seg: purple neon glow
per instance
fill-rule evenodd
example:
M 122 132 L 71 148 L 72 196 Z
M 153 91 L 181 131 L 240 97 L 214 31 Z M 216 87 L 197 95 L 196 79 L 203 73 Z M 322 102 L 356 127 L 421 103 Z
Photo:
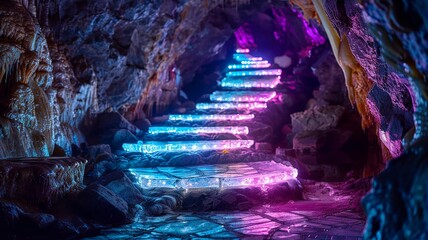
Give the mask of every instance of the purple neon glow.
M 164 133 L 173 134 L 213 134 L 227 133 L 236 134 L 246 134 L 250 133 L 248 127 L 244 126 L 229 126 L 207 127 L 185 127 L 163 126 L 151 126 L 153 127 L 149 127 L 148 133 L 151 134 L 160 134 Z
M 247 48 L 241 48 L 243 49 L 239 48 L 236 50 L 236 53 L 248 53 L 251 51 Z
M 270 76 L 274 75 L 278 76 L 282 74 L 282 70 L 280 69 L 268 69 L 266 70 L 251 70 L 239 71 L 227 72 L 226 76 L 231 77 L 240 76 L 238 77 L 247 76 Z
M 249 109 L 247 110 L 256 109 L 262 109 L 267 108 L 267 104 L 263 102 L 264 103 L 259 102 L 241 103 L 226 103 L 228 102 L 222 103 L 217 103 L 213 102 L 215 103 L 197 103 L 195 108 L 200 110 L 207 109 L 223 109 L 221 110 L 228 109 Z
M 223 78 L 220 84 L 221 87 L 242 88 L 275 88 L 280 82 L 280 78 L 278 75 L 277 77 L 263 78 L 258 79 L 238 78 Z
M 245 23 L 237 29 L 234 33 L 236 39 L 237 45 L 240 48 L 256 48 L 257 46 L 255 42 L 254 38 L 252 34 L 251 27 L 248 23 Z
M 220 114 L 204 115 L 193 115 L 189 114 L 183 115 L 176 114 L 173 114 L 169 115 L 169 120 L 172 121 L 240 121 L 253 119 L 255 117 L 254 114 L 228 114 L 224 115 Z
M 190 189 L 203 188 L 217 188 L 221 189 L 253 186 L 256 187 L 264 187 L 272 184 L 285 182 L 297 178 L 298 172 L 296 168 L 271 161 L 265 161 L 263 162 L 233 163 L 229 164 L 203 165 L 196 166 L 178 167 L 137 168 L 130 169 L 140 187 L 145 188 L 153 188 L 157 187 Z
M 125 151 L 132 152 L 139 152 L 146 153 L 180 151 L 197 151 L 220 150 L 233 149 L 246 148 L 250 148 L 254 144 L 254 140 L 208 140 L 210 141 L 204 140 L 206 141 L 173 141 L 169 142 L 157 141 L 145 141 L 147 142 L 138 141 L 138 143 L 124 143 L 122 146 Z
M 274 91 L 265 91 L 261 92 L 247 91 L 215 91 L 210 95 L 210 99 L 211 101 L 220 102 L 267 102 L 274 98 L 276 96 L 276 92 Z

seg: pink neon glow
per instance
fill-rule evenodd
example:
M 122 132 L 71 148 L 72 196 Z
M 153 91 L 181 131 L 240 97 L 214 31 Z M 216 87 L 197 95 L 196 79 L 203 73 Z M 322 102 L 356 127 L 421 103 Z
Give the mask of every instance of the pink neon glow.
M 222 102 L 267 102 L 274 98 L 276 96 L 276 92 L 274 91 L 259 92 L 243 91 L 215 91 L 210 95 L 210 99 L 211 101 Z
M 251 51 L 248 49 L 237 49 L 236 52 L 239 53 L 248 53 Z
M 246 103 L 229 103 L 225 102 L 221 103 L 217 103 L 213 102 L 215 103 L 197 103 L 196 105 L 196 109 L 251 109 L 260 109 L 267 108 L 267 104 L 265 103 L 256 102 Z
M 275 88 L 280 82 L 280 78 L 278 75 L 277 77 L 271 78 L 252 79 L 242 78 L 223 78 L 220 84 L 222 87 L 243 88 Z

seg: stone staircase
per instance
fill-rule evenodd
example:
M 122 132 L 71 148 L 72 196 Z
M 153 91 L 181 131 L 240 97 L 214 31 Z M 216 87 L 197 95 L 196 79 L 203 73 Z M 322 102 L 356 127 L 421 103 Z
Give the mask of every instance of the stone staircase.
M 279 197 L 283 199 L 291 199 L 298 198 L 300 194 L 300 185 L 296 178 L 298 174 L 297 170 L 283 158 L 277 156 L 271 153 L 264 153 L 256 150 L 253 145 L 258 144 L 250 134 L 255 131 L 254 118 L 259 115 L 267 108 L 269 102 L 276 101 L 277 93 L 275 89 L 281 81 L 281 69 L 270 68 L 271 64 L 262 58 L 250 55 L 248 49 L 238 49 L 234 56 L 235 64 L 229 65 L 226 75 L 219 84 L 219 89 L 209 96 L 209 101 L 197 103 L 195 111 L 185 114 L 174 114 L 168 115 L 168 120 L 157 125 L 151 126 L 141 141 L 135 144 L 131 143 L 123 143 L 123 149 L 129 152 L 139 152 L 150 158 L 156 158 L 168 156 L 169 161 L 155 164 L 150 167 L 134 167 L 129 170 L 130 175 L 142 189 L 168 192 L 173 191 L 182 192 L 185 196 L 183 208 L 205 210 L 245 209 L 257 203 L 271 201 Z

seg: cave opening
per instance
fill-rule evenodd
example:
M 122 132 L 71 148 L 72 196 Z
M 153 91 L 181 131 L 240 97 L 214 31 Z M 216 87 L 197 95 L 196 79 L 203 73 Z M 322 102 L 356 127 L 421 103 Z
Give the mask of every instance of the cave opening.
M 5 0 L 0 5 L 0 229 L 6 239 L 132 239 L 418 239 L 426 239 L 426 138 L 427 90 L 426 35 L 428 23 L 424 13 L 428 6 L 422 1 L 408 1 L 244 0 L 186 1 L 94 0 Z

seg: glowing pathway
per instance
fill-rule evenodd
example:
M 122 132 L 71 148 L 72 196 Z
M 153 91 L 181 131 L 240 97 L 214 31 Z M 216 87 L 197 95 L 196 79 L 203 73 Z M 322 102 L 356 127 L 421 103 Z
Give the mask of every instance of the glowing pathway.
M 185 114 L 181 115 L 177 114 L 173 114 L 169 115 L 169 120 L 172 121 L 240 121 L 253 119 L 256 116 L 253 114 L 229 114 L 223 115 L 219 114 L 205 115 L 197 115 Z
M 237 78 L 223 78 L 219 85 L 222 87 L 243 88 L 274 88 L 278 85 L 280 81 L 280 77 L 276 77 L 264 78 L 257 79 Z
M 267 102 L 274 98 L 276 96 L 276 92 L 274 91 L 259 92 L 251 91 L 216 91 L 210 95 L 210 100 L 216 102 Z
M 204 165 L 197 166 L 175 167 L 140 168 L 129 170 L 136 178 L 139 185 L 143 188 L 157 188 L 155 187 L 192 189 L 199 188 L 217 188 L 221 189 L 254 186 L 261 187 L 272 184 L 286 182 L 297 177 L 298 173 L 295 168 L 271 161 L 265 161 L 261 162 L 236 163 L 228 164 Z
M 268 69 L 264 70 L 253 70 L 237 71 L 233 71 L 227 72 L 226 76 L 231 77 L 253 76 L 271 76 L 273 75 L 278 76 L 282 74 L 282 70 L 280 69 Z
M 256 109 L 263 109 L 267 108 L 267 104 L 263 102 L 240 103 L 229 103 L 225 102 L 227 103 L 197 103 L 196 105 L 196 109 L 200 110 L 213 109 L 219 109 L 223 110 L 230 109 L 249 109 L 247 110 Z
M 149 127 L 148 133 L 151 134 L 160 134 L 164 133 L 175 134 L 188 134 L 192 133 L 199 134 L 218 134 L 222 133 L 241 134 L 246 134 L 250 133 L 248 127 L 244 126 L 237 126 L 207 127 L 169 127 L 163 126 L 155 127 L 151 126 L 153 127 Z
M 183 151 L 196 151 L 219 150 L 233 149 L 244 148 L 250 148 L 254 144 L 254 140 L 211 140 L 209 141 L 174 141 L 168 142 L 148 141 L 144 142 L 140 141 L 136 144 L 132 144 L 126 143 L 122 145 L 123 149 L 129 152 L 136 152 L 149 153 L 160 152 Z

